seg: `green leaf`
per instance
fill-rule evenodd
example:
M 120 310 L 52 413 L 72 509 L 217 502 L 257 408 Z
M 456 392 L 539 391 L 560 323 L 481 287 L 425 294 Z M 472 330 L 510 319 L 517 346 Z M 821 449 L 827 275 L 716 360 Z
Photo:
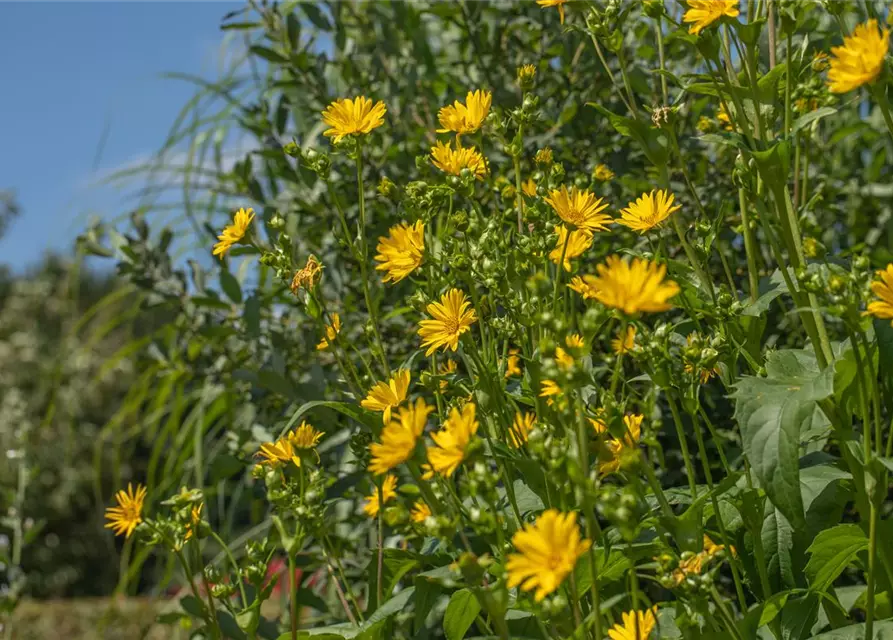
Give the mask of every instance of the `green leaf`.
M 800 432 L 812 426 L 818 401 L 830 396 L 833 390 L 833 367 L 828 367 L 821 373 L 812 352 L 795 350 L 783 350 L 771 353 L 766 360 L 767 377 L 745 377 L 735 387 L 735 417 L 741 427 L 745 449 L 756 473 L 769 498 L 796 530 L 805 527 L 805 517 L 799 479 Z
M 792 125 L 792 131 L 795 133 L 824 117 L 831 115 L 837 112 L 836 108 L 826 106 L 805 114 L 796 119 Z
M 211 464 L 210 473 L 211 480 L 215 483 L 229 478 L 245 468 L 244 463 L 231 454 L 226 453 L 222 453 L 215 456 Z
M 854 560 L 858 553 L 868 547 L 868 540 L 861 528 L 854 524 L 841 524 L 819 533 L 808 549 L 810 558 L 806 566 L 806 574 L 810 585 L 810 589 L 819 592 L 825 592 L 845 568 Z
M 238 304 L 242 303 L 242 294 L 240 285 L 237 279 L 229 271 L 221 270 L 220 273 L 220 282 L 222 290 L 233 303 Z
M 860 623 L 813 636 L 811 640 L 865 640 L 865 627 L 864 623 Z M 872 640 L 893 640 L 893 621 L 882 621 L 875 622 Z
M 444 630 L 447 640 L 462 640 L 481 609 L 480 604 L 474 594 L 467 589 L 462 589 L 452 594 L 444 616 Z
M 821 600 L 819 595 L 815 593 L 807 593 L 795 599 L 789 600 L 782 611 L 781 620 L 782 636 L 784 640 L 806 640 L 809 636 L 811 630 L 817 619 Z
M 753 638 L 757 637 L 757 630 L 761 627 L 768 624 L 774 620 L 782 610 L 791 594 L 791 591 L 783 591 L 772 595 L 769 599 L 748 611 L 744 618 L 738 624 L 739 630 L 745 638 Z
M 299 5 L 314 26 L 324 31 L 330 31 L 332 28 L 326 16 L 314 3 L 303 2 Z
M 437 582 L 421 576 L 417 576 L 414 582 L 415 590 L 415 601 L 413 631 L 418 634 L 424 626 L 426 619 L 436 603 L 442 592 L 442 588 Z
M 187 595 L 180 599 L 180 605 L 186 612 L 195 617 L 200 618 L 204 617 L 205 611 L 204 606 L 198 599 L 191 595 Z
M 251 53 L 270 62 L 281 64 L 288 64 L 288 58 L 283 54 L 266 47 L 254 45 L 249 48 Z
M 638 142 L 643 152 L 652 164 L 660 166 L 666 165 L 668 158 L 668 148 L 665 134 L 660 129 L 656 129 L 647 124 L 636 119 L 620 116 L 597 104 L 592 102 L 586 104 L 595 108 L 598 112 L 607 117 L 617 132 L 624 136 L 632 138 Z
M 774 590 L 785 588 L 793 588 L 797 586 L 794 571 L 792 555 L 794 532 L 790 524 L 778 509 L 770 508 L 768 513 L 765 517 L 760 532 L 761 538 L 765 553 L 768 573 Z

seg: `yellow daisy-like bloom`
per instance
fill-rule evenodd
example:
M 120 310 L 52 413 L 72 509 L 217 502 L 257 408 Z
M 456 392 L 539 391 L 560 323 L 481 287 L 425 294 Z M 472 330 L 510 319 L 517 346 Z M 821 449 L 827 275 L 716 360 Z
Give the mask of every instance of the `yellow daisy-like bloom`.
M 575 186 L 569 191 L 565 185 L 559 190 L 552 190 L 545 200 L 562 220 L 573 228 L 591 231 L 603 231 L 607 229 L 607 224 L 611 224 L 613 220 L 610 216 L 600 213 L 609 206 L 588 190 L 580 190 Z
M 379 492 L 377 486 L 371 494 L 366 497 L 366 503 L 363 509 L 368 516 L 374 518 L 379 514 L 381 506 L 379 503 Z M 384 505 L 396 496 L 396 491 L 397 479 L 394 475 L 389 475 L 384 479 L 381 491 Z
M 554 509 L 548 509 L 533 524 L 529 524 L 513 535 L 512 542 L 518 553 L 509 554 L 506 565 L 508 589 L 520 586 L 522 591 L 530 591 L 535 589 L 534 599 L 539 602 L 558 588 L 567 576 L 574 568 L 579 557 L 586 553 L 591 545 L 591 540 L 581 538 L 576 512 L 562 513 Z
M 443 143 L 439 141 L 431 149 L 432 162 L 439 169 L 448 174 L 459 176 L 462 169 L 467 168 L 478 179 L 482 179 L 487 173 L 486 161 L 480 153 L 473 147 L 461 147 L 458 142 L 455 151 L 451 147 L 452 142 Z
M 605 182 L 609 181 L 615 177 L 615 173 L 605 164 L 598 164 L 594 169 L 592 174 L 595 179 L 600 181 Z
M 676 586 L 680 585 L 688 575 L 699 575 L 702 569 L 704 557 L 702 554 L 696 554 L 681 560 L 672 575 Z
M 584 300 L 595 299 L 598 290 L 596 286 L 597 278 L 592 275 L 585 275 L 583 276 L 575 276 L 567 286 L 574 291 L 580 294 Z
M 525 413 L 517 412 L 514 418 L 512 426 L 509 432 L 509 444 L 514 448 L 519 448 L 528 441 L 529 434 L 535 425 L 536 417 L 533 413 Z
M 614 473 L 618 470 L 625 455 L 630 455 L 636 450 L 641 434 L 641 426 L 644 416 L 636 414 L 629 414 L 624 416 L 623 422 L 626 428 L 626 433 L 622 439 L 612 438 L 606 444 L 609 455 L 608 459 L 600 461 L 599 472 L 606 474 Z M 594 421 L 590 420 L 598 434 L 600 426 Z M 606 426 L 601 422 L 602 426 L 606 432 Z
M 378 382 L 369 391 L 366 398 L 361 401 L 361 406 L 367 410 L 383 412 L 383 423 L 388 424 L 391 420 L 391 411 L 398 406 L 405 400 L 410 382 L 410 371 L 406 369 L 399 369 L 388 382 Z
M 628 207 L 621 210 L 621 217 L 616 222 L 642 234 L 658 225 L 679 209 L 681 205 L 674 205 L 674 195 L 664 190 L 653 190 L 647 194 L 643 194 L 634 202 L 629 203 Z
M 557 7 L 559 12 L 560 22 L 562 24 L 564 24 L 565 16 L 565 9 L 563 5 L 569 0 L 536 0 L 538 5 L 545 8 L 548 7 Z
M 568 354 L 560 345 L 555 351 L 555 360 L 557 365 L 564 370 L 568 370 L 573 367 L 574 361 L 573 357 Z
M 275 468 L 292 461 L 297 467 L 301 467 L 301 459 L 296 453 L 288 435 L 273 442 L 263 443 L 256 455 L 262 458 L 259 464 Z
M 868 305 L 864 315 L 870 315 L 877 318 L 884 319 L 891 319 L 891 326 L 893 326 L 893 263 L 887 265 L 886 269 L 875 273 L 878 279 L 871 283 L 871 290 L 878 299 L 871 301 Z
M 536 197 L 537 193 L 537 186 L 533 179 L 531 178 L 526 181 L 522 183 L 521 188 L 522 192 L 526 195 L 530 197 Z
M 566 336 L 565 343 L 568 348 L 576 349 L 580 349 L 585 347 L 585 342 L 582 336 L 577 333 Z
M 731 121 L 730 117 L 723 104 L 720 104 L 717 113 L 717 119 L 724 130 L 729 131 L 733 131 L 734 127 Z
M 443 376 L 453 374 L 457 369 L 457 364 L 455 360 L 448 359 L 438 367 L 437 374 Z M 445 391 L 448 388 L 449 384 L 447 380 L 441 380 L 439 383 L 439 387 L 441 392 Z
M 470 308 L 471 303 L 464 292 L 454 288 L 442 296 L 439 303 L 430 303 L 427 307 L 427 312 L 433 319 L 420 321 L 418 334 L 423 340 L 421 347 L 427 347 L 426 356 L 429 356 L 442 346 L 445 350 L 450 349 L 455 352 L 458 347 L 459 337 L 468 330 L 477 319 L 474 308 Z
M 622 621 L 614 625 L 608 632 L 608 636 L 610 640 L 646 640 L 653 630 L 657 623 L 655 615 L 657 608 L 656 606 L 651 609 L 644 612 L 640 611 L 635 612 L 633 611 L 622 613 Z
M 201 521 L 201 513 L 203 509 L 203 503 L 199 503 L 198 505 L 192 507 L 190 514 L 190 521 L 186 527 L 186 533 L 184 537 L 187 541 L 192 538 Z
M 434 470 L 429 463 L 423 463 L 420 467 L 422 472 L 421 477 L 422 480 L 429 480 L 433 479 L 434 475 Z
M 672 307 L 668 300 L 680 292 L 680 287 L 673 281 L 664 279 L 666 272 L 666 266 L 656 264 L 640 258 L 634 258 L 631 263 L 615 255 L 607 258 L 605 263 L 597 266 L 598 275 L 592 283 L 596 289 L 595 298 L 604 305 L 621 310 L 628 315 L 634 315 L 641 312 L 655 312 L 666 311 Z
M 534 160 L 536 164 L 541 165 L 548 165 L 552 164 L 553 160 L 553 153 L 550 147 L 545 147 L 545 148 L 538 150 L 535 156 Z
M 330 104 L 322 114 L 324 121 L 330 128 L 323 133 L 324 136 L 333 137 L 335 143 L 340 142 L 344 137 L 354 134 L 367 134 L 384 123 L 384 116 L 387 110 L 382 100 L 373 105 L 373 101 L 362 96 L 353 99 L 349 98 L 340 99 Z
M 399 224 L 389 228 L 389 237 L 379 237 L 379 242 L 376 248 L 378 252 L 374 259 L 382 264 L 376 265 L 376 270 L 386 272 L 383 282 L 398 282 L 405 278 L 421 265 L 425 248 L 424 237 L 424 224 L 421 220 L 411 225 Z
M 340 332 L 341 328 L 341 323 L 340 316 L 336 311 L 331 314 L 332 319 L 331 324 L 326 325 L 325 330 L 325 335 L 317 345 L 316 350 L 326 350 L 334 341 L 336 337 Z
M 851 35 L 845 37 L 843 46 L 833 47 L 831 51 L 833 55 L 828 74 L 828 88 L 833 93 L 845 93 L 876 80 L 883 68 L 883 62 L 889 48 L 890 32 L 887 28 L 879 30 L 877 20 L 871 19 L 864 23 L 856 26 Z
M 372 458 L 368 468 L 373 474 L 379 475 L 387 472 L 401 464 L 411 457 L 415 449 L 417 439 L 424 431 L 428 416 L 434 409 L 426 403 L 424 399 L 418 398 L 414 404 L 397 410 L 397 420 L 390 422 L 381 432 L 381 443 L 373 443 L 369 446 Z
M 553 228 L 557 234 L 556 244 L 554 249 L 550 252 L 549 257 L 552 262 L 557 265 L 561 260 L 564 253 L 563 269 L 568 272 L 572 270 L 571 259 L 578 257 L 584 253 L 591 247 L 593 240 L 593 233 L 584 229 L 578 229 L 570 232 L 570 236 L 568 240 L 568 229 L 563 225 L 557 225 Z M 565 243 L 568 244 L 565 250 Z
M 431 436 L 436 446 L 427 448 L 428 462 L 434 471 L 444 476 L 451 477 L 465 457 L 467 447 L 478 428 L 478 423 L 475 417 L 476 407 L 474 403 L 468 402 L 463 407 L 461 412 L 456 408 L 452 409 L 450 414 L 440 430 Z
M 519 364 L 520 362 L 520 355 L 519 357 L 520 350 L 516 348 L 509 349 L 504 376 L 507 379 L 513 376 L 519 376 L 522 374 L 522 370 Z
M 288 435 L 288 440 L 295 449 L 310 449 L 315 447 L 324 434 L 320 431 L 316 430 L 312 425 L 302 420 L 301 425 Z
M 410 513 L 410 517 L 413 522 L 419 524 L 423 523 L 433 514 L 427 504 L 421 501 L 417 501 L 413 506 Z
M 555 381 L 550 379 L 541 380 L 541 387 L 539 397 L 547 398 L 547 405 L 552 406 L 557 398 L 563 394 L 563 391 Z
M 134 491 L 133 484 L 129 483 L 127 490 L 120 490 L 114 495 L 118 506 L 106 508 L 105 517 L 108 521 L 104 528 L 112 529 L 117 536 L 124 535 L 129 538 L 138 524 L 142 521 L 141 512 L 146 496 L 147 488 L 138 483 Z
M 739 16 L 739 0 L 687 0 L 688 9 L 682 18 L 685 23 L 693 23 L 689 30 L 689 34 L 698 34 L 704 29 L 723 17 L 735 18 Z
M 635 343 L 636 329 L 634 325 L 629 325 L 623 338 L 619 335 L 611 341 L 612 348 L 615 354 L 620 355 L 627 353 L 633 349 Z
M 477 91 L 467 93 L 465 105 L 457 100 L 453 104 L 441 108 L 438 113 L 438 118 L 442 128 L 437 130 L 438 133 L 455 132 L 459 136 L 466 133 L 473 133 L 479 129 L 489 112 L 492 101 L 492 94 L 488 91 L 477 90 Z
M 294 276 L 290 288 L 296 296 L 301 287 L 310 292 L 315 287 L 321 277 L 322 269 L 322 265 L 315 256 L 310 255 L 304 267 L 297 271 Z
M 218 256 L 222 259 L 224 254 L 235 244 L 241 241 L 245 235 L 252 220 L 255 214 L 251 208 L 248 209 L 240 208 L 234 215 L 233 223 L 226 226 L 218 237 L 219 242 L 214 245 L 212 255 Z

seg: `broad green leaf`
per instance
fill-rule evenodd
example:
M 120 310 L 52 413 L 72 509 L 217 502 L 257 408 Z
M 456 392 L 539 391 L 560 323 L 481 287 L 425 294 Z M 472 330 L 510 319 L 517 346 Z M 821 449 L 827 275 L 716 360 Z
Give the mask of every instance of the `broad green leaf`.
M 447 640 L 462 640 L 481 609 L 479 602 L 473 593 L 465 588 L 455 592 L 451 597 L 444 616 L 444 630 Z
M 808 593 L 788 601 L 781 612 L 781 620 L 782 636 L 784 640 L 806 640 L 811 635 L 811 630 L 817 619 L 821 600 L 817 593 Z
M 414 581 L 415 593 L 414 619 L 413 628 L 415 633 L 419 633 L 424 626 L 426 619 L 443 592 L 442 586 L 435 581 L 421 576 L 416 576 Z
M 808 550 L 810 557 L 806 567 L 806 572 L 809 583 L 812 590 L 821 592 L 826 590 L 840 574 L 856 557 L 858 553 L 868 547 L 868 539 L 860 527 L 854 524 L 840 524 L 818 534 Z
M 770 506 L 769 512 L 764 519 L 760 534 L 767 564 L 767 571 L 774 590 L 785 588 L 791 589 L 797 586 L 795 577 L 792 553 L 794 532 L 790 524 L 780 511 Z
M 756 637 L 756 633 L 759 628 L 771 622 L 778 616 L 788 599 L 791 595 L 791 591 L 783 591 L 773 595 L 768 599 L 749 610 L 745 616 L 737 625 L 739 630 L 745 638 Z
M 811 640 L 864 640 L 866 637 L 864 623 L 860 623 L 813 636 Z M 893 621 L 882 621 L 875 622 L 872 640 L 893 640 Z
M 793 133 L 795 133 L 824 117 L 831 115 L 837 112 L 837 108 L 825 106 L 807 113 L 795 120 L 792 126 Z
M 240 285 L 235 276 L 226 270 L 220 270 L 220 282 L 222 290 L 233 303 L 238 304 L 242 303 L 242 294 Z
M 800 432 L 810 427 L 817 409 L 817 401 L 829 397 L 833 390 L 833 367 L 820 372 L 814 355 L 808 351 L 784 350 L 771 353 L 766 360 L 767 377 L 745 377 L 736 385 L 734 396 L 736 401 L 735 416 L 741 427 L 745 448 L 754 470 L 771 501 L 795 528 L 801 529 L 806 525 L 799 478 Z

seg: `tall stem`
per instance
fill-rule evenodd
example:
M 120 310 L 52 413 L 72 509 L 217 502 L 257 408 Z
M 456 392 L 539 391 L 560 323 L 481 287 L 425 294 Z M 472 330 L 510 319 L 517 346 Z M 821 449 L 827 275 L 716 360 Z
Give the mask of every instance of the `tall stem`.
M 372 302 L 367 264 L 368 256 L 368 250 L 366 236 L 366 217 L 363 173 L 362 146 L 357 149 L 356 161 L 359 214 L 360 266 L 363 282 L 365 303 L 370 317 L 381 363 L 386 376 L 390 377 L 390 371 L 379 327 L 377 312 Z
M 698 498 L 695 472 L 688 446 L 684 429 L 679 411 L 674 399 L 670 390 L 666 390 L 665 396 L 669 405 L 676 429 L 685 466 L 688 477 L 688 483 L 693 501 Z
M 297 614 L 297 588 L 295 575 L 296 571 L 295 553 L 288 552 L 288 559 L 289 581 L 290 609 L 290 620 L 291 640 L 297 640 L 298 623 Z

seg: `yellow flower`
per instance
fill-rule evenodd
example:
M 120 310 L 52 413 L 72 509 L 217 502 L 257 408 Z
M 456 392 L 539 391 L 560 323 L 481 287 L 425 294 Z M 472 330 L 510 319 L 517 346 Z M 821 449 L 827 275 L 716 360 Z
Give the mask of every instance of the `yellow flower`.
M 141 513 L 147 492 L 146 488 L 138 483 L 135 490 L 130 482 L 126 491 L 120 490 L 116 493 L 115 498 L 118 506 L 106 508 L 105 517 L 108 521 L 104 527 L 115 531 L 115 535 L 124 535 L 129 538 L 138 524 L 142 521 Z
M 704 133 L 709 132 L 713 128 L 713 124 L 709 118 L 703 115 L 701 115 L 698 120 L 696 127 L 700 132 Z
M 463 134 L 475 132 L 480 128 L 490 109 L 492 101 L 492 94 L 488 91 L 478 90 L 474 92 L 468 92 L 466 98 L 466 105 L 456 100 L 453 104 L 441 108 L 438 113 L 438 118 L 442 128 L 437 130 L 438 133 L 455 132 L 459 136 Z
M 573 357 L 568 354 L 560 345 L 555 351 L 555 361 L 560 368 L 564 370 L 568 370 L 573 367 L 574 361 Z
M 190 521 L 186 526 L 186 533 L 183 539 L 188 540 L 192 538 L 201 521 L 201 514 L 203 507 L 203 503 L 199 503 L 199 504 L 191 508 L 190 517 Z
M 517 78 L 520 85 L 531 85 L 536 75 L 537 67 L 533 64 L 525 64 L 517 69 Z
M 549 257 L 552 262 L 557 265 L 564 254 L 563 268 L 567 271 L 571 271 L 572 268 L 570 260 L 580 256 L 591 247 L 593 240 L 593 236 L 592 232 L 584 229 L 578 229 L 570 232 L 570 237 L 568 240 L 568 229 L 563 225 L 557 225 L 553 228 L 558 235 L 555 247 L 550 253 Z M 565 250 L 565 243 L 568 244 Z
M 703 548 L 704 552 L 711 558 L 717 554 L 725 550 L 725 546 L 715 544 L 709 536 L 705 534 L 703 537 Z M 732 553 L 734 553 L 734 547 L 731 548 Z
M 871 283 L 871 291 L 878 297 L 878 300 L 871 301 L 868 305 L 864 315 L 870 315 L 877 318 L 884 319 L 893 319 L 893 263 L 887 265 L 886 269 L 875 273 L 878 279 Z M 891 321 L 891 326 L 893 326 L 893 321 Z
M 427 504 L 421 501 L 416 501 L 411 509 L 410 516 L 412 522 L 419 524 L 423 523 L 433 514 Z
M 296 272 L 290 286 L 292 292 L 296 295 L 301 288 L 303 288 L 308 291 L 312 290 L 318 282 L 322 272 L 322 266 L 315 256 L 310 255 L 304 267 Z
M 545 148 L 538 150 L 535 156 L 534 160 L 536 164 L 541 165 L 548 165 L 552 164 L 553 160 L 553 155 L 552 151 L 550 147 L 545 147 Z
M 508 577 L 507 584 L 508 588 L 520 587 L 522 591 L 536 590 L 534 597 L 537 602 L 541 601 L 549 594 L 555 591 L 574 568 L 579 557 L 586 553 L 592 544 L 589 539 L 581 539 L 576 512 L 562 513 L 554 509 L 549 509 L 540 516 L 535 523 L 526 525 L 523 530 L 517 531 L 512 538 L 512 542 L 518 553 L 509 554 L 506 566 Z
M 519 448 L 528 441 L 528 437 L 536 422 L 536 416 L 532 413 L 525 413 L 517 412 L 514 418 L 512 426 L 509 432 L 509 444 L 514 448 Z
M 565 13 L 564 4 L 569 0 L 536 0 L 538 5 L 542 7 L 557 7 L 559 12 L 560 22 L 563 25 L 565 17 Z
M 519 376 L 522 374 L 522 370 L 519 365 L 520 360 L 519 353 L 519 349 L 515 348 L 509 349 L 504 376 L 507 379 L 513 376 Z
M 882 71 L 884 59 L 889 48 L 890 31 L 886 29 L 879 30 L 877 20 L 871 19 L 864 23 L 856 26 L 852 34 L 844 38 L 843 46 L 833 47 L 828 76 L 828 88 L 833 93 L 845 93 L 874 81 Z
M 348 98 L 340 99 L 330 104 L 322 114 L 324 122 L 331 128 L 323 132 L 323 136 L 334 136 L 335 144 L 350 134 L 367 134 L 384 123 L 384 116 L 387 110 L 384 104 L 381 100 L 373 106 L 372 100 L 360 96 L 354 99 Z
M 442 296 L 439 303 L 430 303 L 427 307 L 427 312 L 433 319 L 420 321 L 418 334 L 423 340 L 421 347 L 428 347 L 425 355 L 429 356 L 439 348 L 450 349 L 455 352 L 457 350 L 459 337 L 468 330 L 477 319 L 474 308 L 470 308 L 470 302 L 464 292 L 454 288 Z
M 522 183 L 521 189 L 524 194 L 530 197 L 536 197 L 537 193 L 537 186 L 532 178 Z
M 341 323 L 340 316 L 336 311 L 331 314 L 332 319 L 331 324 L 326 325 L 325 330 L 325 335 L 321 340 L 316 347 L 317 350 L 325 350 L 330 346 L 340 332 L 341 328 Z
M 584 300 L 595 299 L 598 291 L 596 287 L 597 279 L 594 275 L 584 275 L 583 277 L 575 276 L 567 286 L 574 291 L 580 294 Z
M 437 374 L 443 376 L 453 374 L 457 369 L 457 364 L 455 360 L 448 359 L 438 367 Z M 448 380 L 441 380 L 439 383 L 439 387 L 441 392 L 445 391 L 448 387 Z
M 424 480 L 429 480 L 433 479 L 434 475 L 434 470 L 429 463 L 423 463 L 421 466 L 421 472 L 422 470 L 421 479 Z
M 689 30 L 689 34 L 699 34 L 701 30 L 708 27 L 724 16 L 734 18 L 739 15 L 739 0 L 687 0 L 688 9 L 682 18 L 685 23 L 693 23 Z
M 679 286 L 673 281 L 664 279 L 666 272 L 666 266 L 656 264 L 640 258 L 634 258 L 631 263 L 616 255 L 607 257 L 606 263 L 597 266 L 598 275 L 592 284 L 596 289 L 595 298 L 604 305 L 618 309 L 630 316 L 642 312 L 658 312 L 668 310 L 673 306 L 666 301 L 680 292 Z
M 301 460 L 294 450 L 293 444 L 288 436 L 279 439 L 274 442 L 263 443 L 256 455 L 262 458 L 259 465 L 267 465 L 275 468 L 292 461 L 297 467 L 301 467 Z
M 424 224 L 421 220 L 412 225 L 399 224 L 389 228 L 389 237 L 379 237 L 379 242 L 376 248 L 378 252 L 374 259 L 382 264 L 376 265 L 376 270 L 387 272 L 382 282 L 398 282 L 410 275 L 422 262 L 425 247 L 424 238 Z
M 315 447 L 324 434 L 320 431 L 316 430 L 312 425 L 302 420 L 301 425 L 288 435 L 288 440 L 295 449 L 311 449 Z
M 396 491 L 397 479 L 394 475 L 389 475 L 384 479 L 381 491 L 384 505 L 396 496 Z M 380 509 L 378 488 L 376 487 L 371 494 L 366 497 L 366 503 L 363 510 L 370 517 L 375 518 L 379 513 Z
M 828 54 L 824 52 L 816 52 L 813 57 L 811 64 L 812 70 L 816 72 L 822 72 L 826 70 L 830 67 L 830 59 Z
M 415 405 L 410 404 L 407 408 L 399 408 L 397 412 L 397 421 L 392 421 L 381 431 L 381 443 L 370 443 L 370 450 L 372 458 L 368 468 L 370 472 L 379 475 L 387 472 L 401 464 L 411 457 L 415 449 L 417 439 L 423 432 L 429 415 L 434 409 L 421 398 L 417 398 Z
M 410 382 L 410 371 L 406 369 L 400 369 L 391 378 L 389 382 L 378 382 L 369 391 L 366 398 L 361 402 L 361 406 L 367 410 L 383 412 L 383 423 L 388 424 L 391 419 L 391 411 L 398 406 L 405 400 Z
M 575 333 L 570 335 L 566 336 L 565 343 L 568 348 L 576 349 L 580 349 L 586 346 L 582 336 L 579 334 Z
M 439 169 L 446 173 L 458 176 L 462 169 L 466 168 L 478 179 L 482 179 L 487 173 L 486 162 L 481 154 L 473 147 L 461 147 L 458 141 L 455 151 L 451 147 L 451 142 L 443 143 L 439 141 L 431 149 L 432 162 Z
M 683 582 L 688 575 L 698 575 L 701 573 L 703 562 L 705 556 L 701 554 L 695 554 L 680 561 L 677 567 L 672 573 L 676 587 Z
M 795 101 L 795 110 L 801 113 L 804 113 L 817 110 L 819 105 L 817 98 L 807 98 L 803 97 L 799 98 Z
M 614 222 L 610 216 L 600 213 L 609 206 L 600 198 L 596 198 L 594 194 L 587 190 L 579 190 L 575 185 L 569 192 L 566 186 L 562 186 L 561 190 L 552 190 L 545 200 L 565 223 L 577 229 L 585 229 L 589 231 L 602 231 L 608 229 L 605 225 Z
M 633 325 L 629 325 L 623 338 L 619 335 L 611 341 L 612 348 L 616 355 L 621 355 L 627 353 L 633 349 L 635 343 L 636 329 Z
M 604 408 L 599 408 L 596 412 L 596 418 L 587 418 L 594 430 L 596 435 L 602 435 L 608 433 L 607 425 L 604 421 Z
M 608 459 L 600 461 L 599 472 L 606 474 L 616 472 L 620 467 L 623 458 L 628 455 L 637 455 L 637 448 L 641 433 L 641 426 L 644 416 L 636 414 L 627 414 L 622 418 L 627 432 L 622 439 L 612 438 L 605 444 L 609 455 Z M 599 433 L 599 425 L 594 421 L 590 420 L 597 433 Z M 600 425 L 606 428 L 602 421 Z
M 609 181 L 615 177 L 615 173 L 605 164 L 598 164 L 593 171 L 593 177 L 597 180 L 604 182 Z
M 433 470 L 442 475 L 449 477 L 453 474 L 465 457 L 467 447 L 478 428 L 478 423 L 475 418 L 476 408 L 475 403 L 467 402 L 460 411 L 454 407 L 440 430 L 431 436 L 437 446 L 427 448 L 428 460 Z
M 249 226 L 255 215 L 252 208 L 247 209 L 241 208 L 234 215 L 233 223 L 226 226 L 218 237 L 219 242 L 214 245 L 212 255 L 219 255 L 222 260 L 224 254 L 235 244 L 241 241 L 247 231 Z
M 734 127 L 731 121 L 730 117 L 723 104 L 720 104 L 717 113 L 717 119 L 721 125 L 724 130 L 729 131 L 733 131 Z
M 561 396 L 563 392 L 557 383 L 553 380 L 549 379 L 541 380 L 541 389 L 539 395 L 539 397 L 547 398 L 547 405 L 551 407 L 554 403 L 553 396 Z
M 646 640 L 649 636 L 657 623 L 655 615 L 657 609 L 656 606 L 651 609 L 644 612 L 633 612 L 633 611 L 622 613 L 622 622 L 615 624 L 608 632 L 608 638 L 611 640 Z
M 682 207 L 674 204 L 674 195 L 664 190 L 653 190 L 647 194 L 643 194 L 634 202 L 629 203 L 628 207 L 621 210 L 621 217 L 616 222 L 642 234 L 658 225 L 669 217 L 673 213 Z

